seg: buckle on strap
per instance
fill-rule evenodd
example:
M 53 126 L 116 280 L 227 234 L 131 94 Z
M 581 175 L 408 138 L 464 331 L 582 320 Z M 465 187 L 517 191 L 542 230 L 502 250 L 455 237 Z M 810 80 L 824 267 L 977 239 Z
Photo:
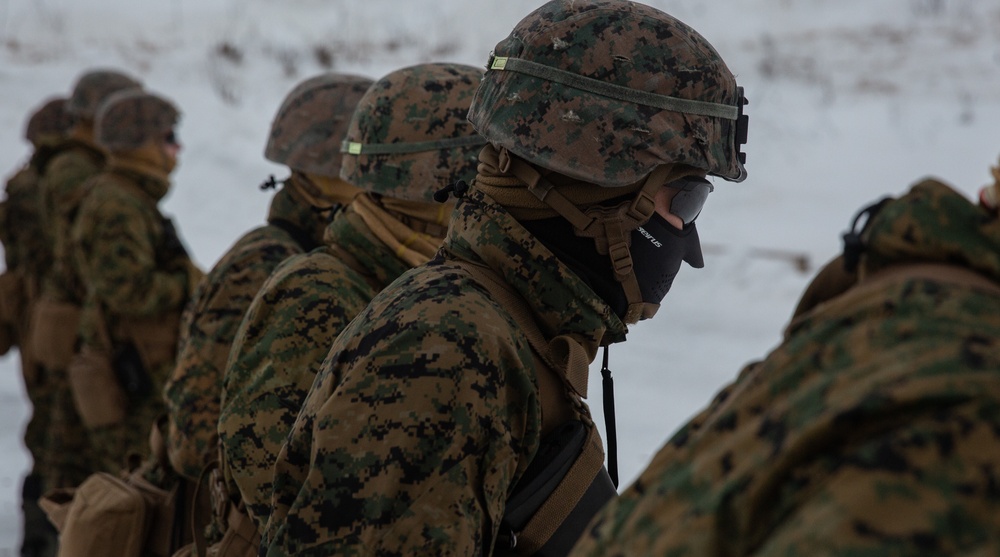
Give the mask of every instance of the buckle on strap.
M 632 260 L 628 246 L 621 242 L 609 247 L 609 256 L 611 260 L 613 269 L 617 277 L 624 277 L 631 273 L 633 266 Z

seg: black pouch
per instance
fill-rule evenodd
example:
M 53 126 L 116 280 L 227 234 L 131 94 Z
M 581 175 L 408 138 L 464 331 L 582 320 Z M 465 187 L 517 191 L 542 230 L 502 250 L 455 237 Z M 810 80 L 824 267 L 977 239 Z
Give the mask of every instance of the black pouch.
M 125 342 L 116 348 L 113 360 L 113 367 L 122 388 L 130 397 L 144 397 L 152 392 L 152 382 L 139 353 L 135 345 L 131 342 Z
M 518 542 L 518 536 L 530 522 L 552 520 L 548 517 L 535 516 L 542 506 L 565 479 L 570 469 L 582 453 L 588 434 L 587 426 L 579 421 L 571 421 L 557 429 L 543 439 L 538 451 L 508 500 L 501 523 L 494 553 L 502 556 L 523 554 Z M 589 478 L 575 488 L 584 494 L 571 512 L 561 520 L 548 540 L 535 540 L 541 543 L 541 548 L 532 554 L 541 557 L 551 557 L 567 555 L 594 515 L 617 493 L 606 470 L 602 468 L 594 478 Z

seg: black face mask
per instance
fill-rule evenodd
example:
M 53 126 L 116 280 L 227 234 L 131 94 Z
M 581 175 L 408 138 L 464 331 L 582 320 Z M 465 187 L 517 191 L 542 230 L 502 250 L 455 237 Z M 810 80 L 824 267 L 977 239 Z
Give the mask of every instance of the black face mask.
M 658 247 L 638 229 L 632 232 L 632 245 L 630 250 L 643 301 L 656 304 L 660 302 L 669 289 L 682 261 L 686 261 L 693 267 L 699 268 L 704 266 L 697 231 L 693 222 L 680 231 L 655 213 L 650 221 L 641 228 L 661 246 Z M 623 318 L 628 308 L 628 303 L 621 284 L 615 278 L 607 255 L 598 253 L 593 240 L 577 236 L 570 223 L 561 217 L 545 218 L 520 223 L 567 266 L 571 269 L 599 296 L 607 303 L 616 315 Z
M 669 290 L 683 260 L 696 269 L 705 266 L 695 223 L 688 224 L 682 230 L 676 228 L 655 212 L 649 221 L 632 232 L 630 252 L 633 260 L 633 268 L 643 301 L 652 304 L 659 304 Z

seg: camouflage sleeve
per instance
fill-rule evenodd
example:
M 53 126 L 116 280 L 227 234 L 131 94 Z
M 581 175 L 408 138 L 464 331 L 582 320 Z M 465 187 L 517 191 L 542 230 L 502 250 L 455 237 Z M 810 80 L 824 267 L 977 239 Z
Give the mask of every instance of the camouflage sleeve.
M 172 465 L 179 473 L 196 480 L 205 464 L 217 458 L 217 427 L 219 419 L 223 374 L 233 340 L 247 307 L 272 270 L 282 261 L 297 252 L 292 241 L 264 237 L 268 231 L 258 230 L 241 239 L 199 283 L 182 319 L 181 334 L 177 364 L 163 391 L 169 414 L 168 451 Z
M 281 265 L 267 281 L 253 301 L 235 339 L 224 381 L 224 407 L 218 424 L 229 477 L 235 481 L 251 515 L 262 529 L 270 510 L 272 469 L 277 455 L 333 339 L 340 333 L 350 320 L 364 308 L 375 293 L 363 279 L 324 250 L 293 257 Z
M 81 274 L 98 299 L 113 313 L 129 316 L 148 316 L 179 309 L 187 298 L 187 270 L 165 271 L 157 265 L 155 241 L 158 223 L 137 202 L 120 195 L 106 195 L 96 191 L 88 197 L 74 226 L 74 235 L 79 251 L 78 258 Z
M 273 512 L 264 536 L 269 555 L 377 554 L 382 555 L 477 555 L 492 546 L 509 491 L 539 443 L 540 411 L 529 349 L 495 307 L 470 301 L 442 304 L 431 288 L 415 298 L 399 299 L 379 295 L 337 340 L 309 394 L 275 466 Z M 463 319 L 450 307 L 462 307 L 462 315 L 476 315 L 475 323 Z M 454 280 L 441 288 L 463 287 Z

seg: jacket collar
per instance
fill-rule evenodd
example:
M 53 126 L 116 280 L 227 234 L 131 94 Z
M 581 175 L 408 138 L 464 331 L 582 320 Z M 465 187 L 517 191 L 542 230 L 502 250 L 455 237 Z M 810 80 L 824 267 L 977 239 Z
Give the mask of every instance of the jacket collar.
M 498 204 L 474 185 L 459 203 L 449 233 L 444 244 L 444 251 L 459 258 L 487 265 L 521 296 L 534 314 L 543 333 L 549 339 L 566 335 L 582 346 L 592 362 L 600 345 L 624 341 L 628 329 L 611 309 L 590 287 L 526 230 Z

